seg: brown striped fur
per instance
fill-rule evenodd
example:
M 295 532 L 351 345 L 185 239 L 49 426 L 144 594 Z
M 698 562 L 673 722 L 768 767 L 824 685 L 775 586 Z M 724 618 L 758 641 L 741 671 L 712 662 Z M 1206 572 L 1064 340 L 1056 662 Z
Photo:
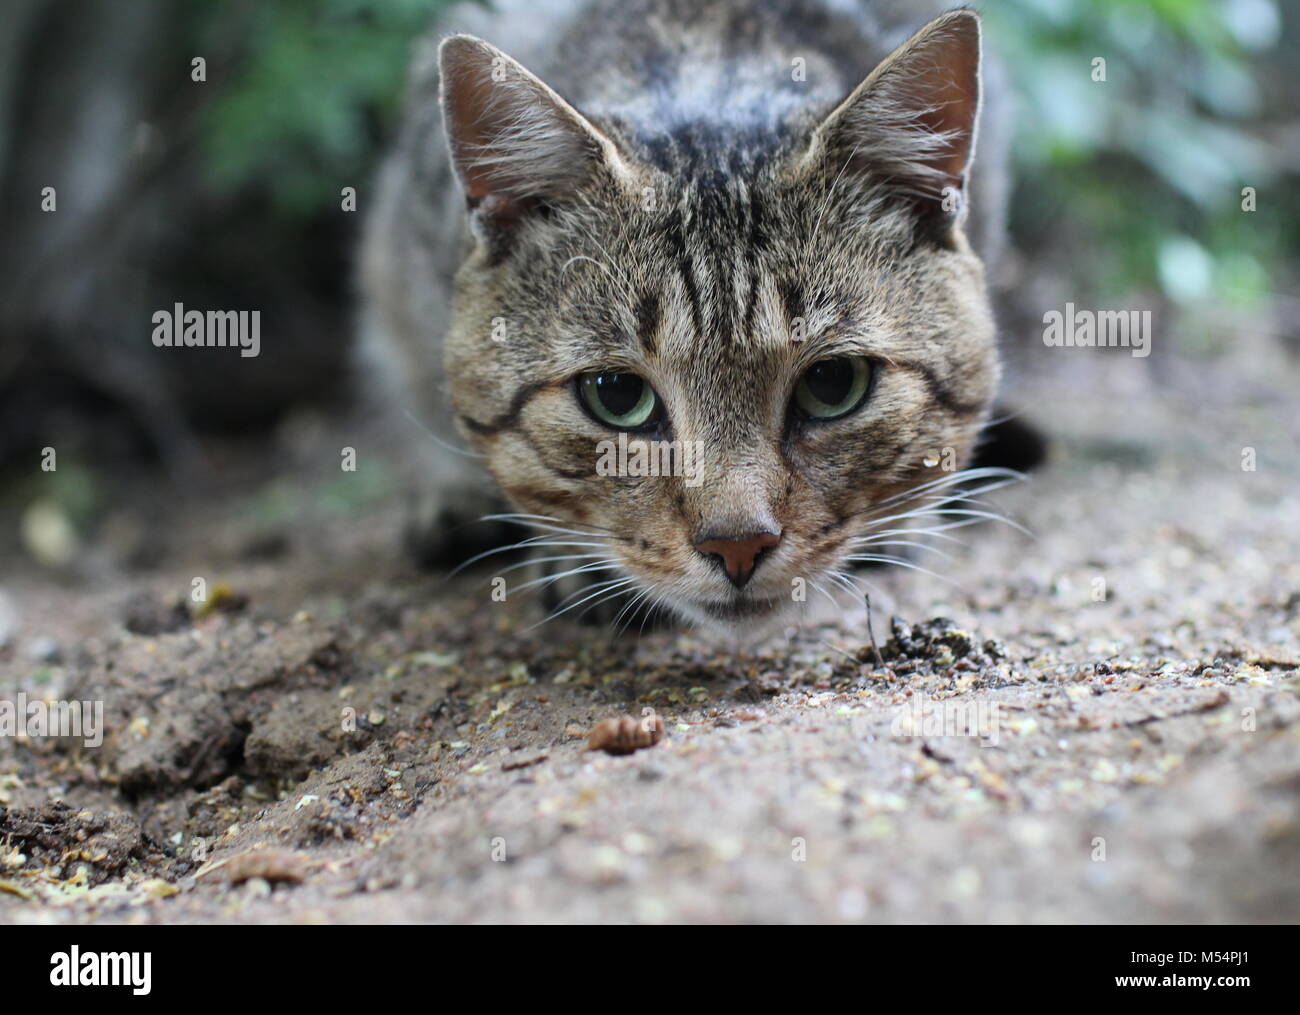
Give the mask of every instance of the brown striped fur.
M 628 0 L 614 3 L 506 3 L 500 15 L 468 11 L 448 21 L 415 63 L 403 138 L 385 171 L 364 254 L 366 346 L 372 365 L 421 419 L 467 438 L 511 504 L 606 540 L 618 574 L 684 617 L 738 632 L 783 615 L 798 579 L 815 580 L 837 566 L 876 504 L 936 475 L 923 461 L 947 450 L 964 462 L 987 412 L 999 377 L 994 329 L 979 255 L 995 247 L 999 174 L 967 171 L 974 130 L 960 131 L 977 106 L 978 21 L 969 11 L 946 14 L 908 40 L 915 4 L 836 0 Z M 573 378 L 593 369 L 636 372 L 651 382 L 668 412 L 660 439 L 703 442 L 704 482 L 689 486 L 682 477 L 613 477 L 597 475 L 598 443 L 616 437 L 579 407 Z M 840 420 L 817 424 L 791 417 L 791 391 L 808 365 L 831 354 L 869 356 L 875 364 L 874 389 L 864 409 Z M 695 544 L 708 534 L 759 529 L 782 534 L 747 586 L 737 591 Z M 446 494 L 480 483 L 460 460 L 442 458 L 430 465 L 431 482 Z M 943 186 L 963 199 L 945 208 Z

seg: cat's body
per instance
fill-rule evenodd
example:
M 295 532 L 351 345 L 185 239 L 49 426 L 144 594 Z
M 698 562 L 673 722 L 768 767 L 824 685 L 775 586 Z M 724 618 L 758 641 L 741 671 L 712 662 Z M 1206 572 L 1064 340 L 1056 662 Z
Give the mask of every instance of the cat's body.
M 907 492 L 967 458 L 994 394 L 998 368 L 983 271 L 967 235 L 990 257 L 998 244 L 1002 194 L 1001 133 L 986 112 L 980 129 L 981 169 L 968 173 L 979 103 L 979 27 L 969 11 L 948 15 L 874 70 L 931 12 L 922 5 L 843 0 L 626 0 L 622 2 L 511 3 L 459 10 L 438 26 L 441 33 L 469 30 L 510 55 L 462 35 L 416 58 L 402 140 L 384 173 L 364 252 L 365 353 L 411 413 L 450 442 L 468 436 L 500 488 L 521 512 L 553 518 L 575 561 L 609 590 L 660 602 L 687 618 L 738 631 L 775 618 L 842 567 L 871 526 L 913 502 Z M 631 441 L 691 442 L 705 453 L 701 476 L 608 476 L 597 466 L 622 429 Z M 433 448 L 428 481 L 452 501 L 490 503 L 478 464 Z

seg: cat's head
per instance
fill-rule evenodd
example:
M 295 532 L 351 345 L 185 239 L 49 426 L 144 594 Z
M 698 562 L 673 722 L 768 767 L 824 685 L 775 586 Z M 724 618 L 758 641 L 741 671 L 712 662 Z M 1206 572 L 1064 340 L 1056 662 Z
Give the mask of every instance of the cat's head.
M 960 10 L 930 23 L 884 61 L 839 104 L 784 114 L 758 137 L 697 121 L 659 138 L 645 136 L 633 120 L 587 118 L 521 65 L 477 38 L 453 36 L 441 48 L 442 102 L 453 162 L 469 206 L 466 255 L 457 277 L 446 361 L 455 412 L 504 491 L 522 512 L 554 519 L 552 538 L 576 545 L 551 549 L 616 592 L 637 592 L 703 624 L 740 633 L 799 609 L 857 551 L 864 533 L 910 527 L 890 521 L 913 489 L 964 463 L 991 401 L 998 373 L 993 326 L 981 265 L 961 231 L 979 102 L 979 26 L 975 14 Z

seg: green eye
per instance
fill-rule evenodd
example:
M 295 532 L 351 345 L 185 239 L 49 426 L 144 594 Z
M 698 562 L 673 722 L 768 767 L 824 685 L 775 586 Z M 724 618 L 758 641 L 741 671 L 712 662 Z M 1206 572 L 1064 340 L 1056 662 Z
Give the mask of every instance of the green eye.
M 863 405 L 871 385 L 872 369 L 870 361 L 862 356 L 828 358 L 816 363 L 808 369 L 800 380 L 795 391 L 795 405 L 806 417 L 818 420 L 832 420 L 846 415 Z
M 643 378 L 631 373 L 595 372 L 581 375 L 578 379 L 578 395 L 586 409 L 599 421 L 615 429 L 634 430 L 646 428 L 657 422 L 660 416 L 658 399 L 653 389 Z

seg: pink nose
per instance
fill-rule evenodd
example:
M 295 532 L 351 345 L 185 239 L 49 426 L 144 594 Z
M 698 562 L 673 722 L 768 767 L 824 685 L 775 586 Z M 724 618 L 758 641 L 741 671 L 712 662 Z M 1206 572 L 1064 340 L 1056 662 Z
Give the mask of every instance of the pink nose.
M 715 556 L 721 559 L 727 576 L 734 586 L 741 588 L 751 579 L 758 558 L 766 550 L 779 544 L 781 535 L 769 532 L 759 532 L 735 538 L 711 538 L 695 544 L 695 550 L 701 554 Z

